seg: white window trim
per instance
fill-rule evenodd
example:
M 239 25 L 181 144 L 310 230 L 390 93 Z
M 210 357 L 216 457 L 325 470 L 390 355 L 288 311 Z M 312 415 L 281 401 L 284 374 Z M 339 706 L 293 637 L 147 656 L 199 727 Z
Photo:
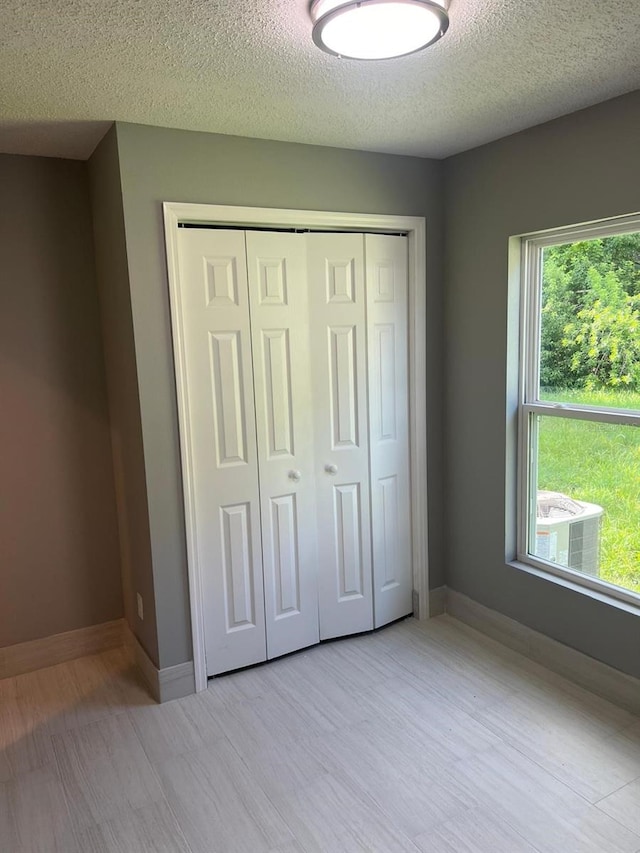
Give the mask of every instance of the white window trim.
M 411 503 L 413 586 L 417 599 L 417 617 L 422 620 L 429 617 L 428 535 L 427 526 L 426 389 L 426 220 L 422 217 L 246 207 L 187 203 L 165 202 L 163 207 L 179 417 L 181 454 L 185 510 L 189 591 L 196 692 L 206 689 L 207 681 L 202 604 L 202 579 L 195 546 L 195 516 L 191 477 L 191 452 L 189 444 L 187 389 L 179 294 L 180 282 L 178 262 L 178 228 L 181 223 L 228 225 L 239 227 L 292 227 L 348 231 L 404 232 L 408 235 L 409 265 L 408 314 Z
M 533 521 L 530 514 L 529 494 L 531 484 L 537 482 L 535 454 L 529 451 L 535 436 L 534 415 L 579 419 L 595 422 L 630 425 L 640 428 L 640 411 L 540 401 L 538 394 L 538 369 L 540 354 L 540 288 L 542 253 L 543 249 L 551 246 L 631 233 L 640 232 L 640 213 L 627 216 L 570 227 L 555 229 L 522 236 L 521 241 L 520 361 L 518 410 L 517 531 L 517 561 L 511 564 L 526 571 L 530 567 L 543 574 L 569 581 L 585 592 L 590 591 L 603 594 L 608 598 L 640 608 L 640 594 L 619 587 L 605 581 L 536 557 L 529 553 L 530 532 Z

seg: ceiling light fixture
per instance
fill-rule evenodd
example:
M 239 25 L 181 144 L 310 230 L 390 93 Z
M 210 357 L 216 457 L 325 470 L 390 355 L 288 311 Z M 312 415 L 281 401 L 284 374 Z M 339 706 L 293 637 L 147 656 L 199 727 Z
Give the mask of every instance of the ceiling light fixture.
M 312 37 L 316 45 L 324 51 L 339 57 L 366 60 L 386 59 L 402 56 L 422 50 L 443 36 L 450 24 L 443 0 L 340 0 L 313 0 L 310 9 L 313 25 Z

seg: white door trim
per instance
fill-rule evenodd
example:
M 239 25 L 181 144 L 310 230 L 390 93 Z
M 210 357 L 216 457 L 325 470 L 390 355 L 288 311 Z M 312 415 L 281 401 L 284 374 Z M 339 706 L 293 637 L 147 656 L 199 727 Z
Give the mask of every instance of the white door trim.
M 409 248 L 409 381 L 413 584 L 417 597 L 417 617 L 424 620 L 429 616 L 426 428 L 426 220 L 421 217 L 264 208 L 166 202 L 163 206 L 176 380 L 185 514 L 188 572 L 196 692 L 207 688 L 202 599 L 202 576 L 197 557 L 195 517 L 190 439 L 188 394 L 182 325 L 178 257 L 178 227 L 180 223 L 227 225 L 237 227 L 278 227 L 354 231 L 407 232 Z

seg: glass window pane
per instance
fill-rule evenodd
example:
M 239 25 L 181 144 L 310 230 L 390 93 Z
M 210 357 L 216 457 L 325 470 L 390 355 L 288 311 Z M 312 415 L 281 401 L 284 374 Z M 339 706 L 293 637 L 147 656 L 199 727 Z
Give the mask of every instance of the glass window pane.
M 640 410 L 640 232 L 552 246 L 543 250 L 540 347 L 539 400 Z
M 601 579 L 640 594 L 640 427 L 598 423 L 559 417 L 532 416 L 535 420 L 533 435 L 534 454 L 537 446 L 537 488 L 530 497 L 531 529 L 529 552 L 538 557 Z

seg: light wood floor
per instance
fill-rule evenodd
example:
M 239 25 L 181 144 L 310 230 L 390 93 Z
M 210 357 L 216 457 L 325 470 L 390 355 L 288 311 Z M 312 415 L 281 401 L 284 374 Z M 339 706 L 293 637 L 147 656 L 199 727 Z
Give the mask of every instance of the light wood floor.
M 411 619 L 372 635 L 320 646 L 268 665 L 211 681 L 207 692 L 160 706 L 153 704 L 135 678 L 123 651 L 117 650 L 0 682 L 0 850 L 4 853 L 116 853 L 278 853 L 379 851 L 383 853 L 636 853 L 640 850 L 640 720 L 444 616 L 422 625 Z

